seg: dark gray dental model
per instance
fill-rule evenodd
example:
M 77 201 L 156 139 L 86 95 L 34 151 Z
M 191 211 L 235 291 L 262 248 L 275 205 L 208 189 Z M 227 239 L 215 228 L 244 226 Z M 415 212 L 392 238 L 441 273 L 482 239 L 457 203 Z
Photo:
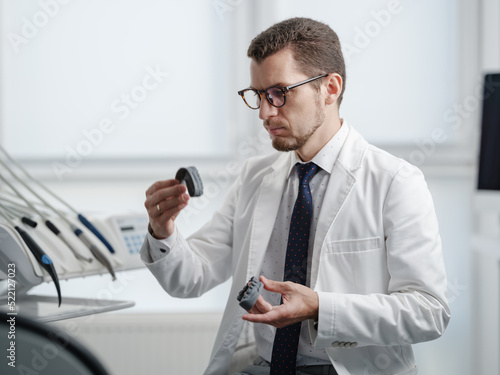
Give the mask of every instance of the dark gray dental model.
M 254 277 L 252 277 L 239 293 L 237 297 L 238 301 L 240 301 L 239 305 L 247 311 L 251 310 L 257 300 L 257 299 L 260 294 L 260 290 L 263 285 L 263 283 L 258 280 Z
M 187 186 L 188 192 L 191 197 L 197 197 L 203 195 L 203 184 L 200 176 L 196 167 L 192 166 L 185 168 L 180 168 L 177 172 L 175 178 Z

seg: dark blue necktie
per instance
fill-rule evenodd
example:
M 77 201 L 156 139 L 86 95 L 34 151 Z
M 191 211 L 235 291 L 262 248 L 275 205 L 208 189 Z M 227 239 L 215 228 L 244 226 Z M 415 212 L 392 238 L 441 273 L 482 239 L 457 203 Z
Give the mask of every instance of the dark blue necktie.
M 297 199 L 292 213 L 285 261 L 283 281 L 291 281 L 304 285 L 306 284 L 309 237 L 313 211 L 312 198 L 309 186 L 309 182 L 318 170 L 318 166 L 312 163 L 306 164 L 297 164 L 296 167 L 299 178 L 299 186 Z M 270 375 L 276 375 L 280 374 L 285 375 L 296 374 L 296 359 L 301 326 L 301 321 L 289 326 L 276 329 L 276 333 L 273 346 Z

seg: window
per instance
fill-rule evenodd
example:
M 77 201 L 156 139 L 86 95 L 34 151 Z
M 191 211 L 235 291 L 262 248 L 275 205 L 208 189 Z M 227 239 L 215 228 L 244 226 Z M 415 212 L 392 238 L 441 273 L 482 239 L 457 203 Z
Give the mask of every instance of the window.
M 1 116 L 0 141 L 15 157 L 53 159 L 103 158 L 206 157 L 226 157 L 230 151 L 229 98 L 237 100 L 235 92 L 227 90 L 230 67 L 227 24 L 221 21 L 211 2 L 156 1 L 152 0 L 86 1 L 41 0 L 26 2 L 2 2 L 0 14 L 2 43 L 1 62 Z
M 131 0 L 70 2 L 66 0 L 41 0 L 37 2 L 2 2 L 0 31 L 3 43 L 0 58 L 0 142 L 16 157 L 54 160 L 86 157 L 111 160 L 189 158 L 200 160 L 234 158 L 238 151 L 261 127 L 257 114 L 243 106 L 235 91 L 249 85 L 248 60 L 245 55 L 248 44 L 255 35 L 273 23 L 292 16 L 308 16 L 328 23 L 340 36 L 347 64 L 347 83 L 341 115 L 371 142 L 383 146 L 404 146 L 410 151 L 422 148 L 430 138 L 434 147 L 441 144 L 470 146 L 464 131 L 477 113 L 480 98 L 469 100 L 480 80 L 463 67 L 476 65 L 474 37 L 464 38 L 477 24 L 466 20 L 464 8 L 473 6 L 451 0 L 408 2 L 396 0 L 374 0 L 367 3 L 319 0 L 312 3 L 279 0 L 246 2 L 230 0 L 199 2 L 162 1 L 146 0 L 139 3 Z
M 462 103 L 462 63 L 459 47 L 466 48 L 462 42 L 459 25 L 460 7 L 455 0 L 410 2 L 395 0 L 376 0 L 367 2 L 318 0 L 313 3 L 308 2 L 280 0 L 273 2 L 273 9 L 265 8 L 260 13 L 263 29 L 278 21 L 292 17 L 308 17 L 327 23 L 338 33 L 341 42 L 347 69 L 346 90 L 341 108 L 341 115 L 372 143 L 388 146 L 401 145 L 416 147 L 415 143 L 431 137 L 437 128 L 441 129 L 439 142 L 452 143 L 460 139 L 460 132 L 456 129 L 457 121 L 465 120 L 455 106 Z

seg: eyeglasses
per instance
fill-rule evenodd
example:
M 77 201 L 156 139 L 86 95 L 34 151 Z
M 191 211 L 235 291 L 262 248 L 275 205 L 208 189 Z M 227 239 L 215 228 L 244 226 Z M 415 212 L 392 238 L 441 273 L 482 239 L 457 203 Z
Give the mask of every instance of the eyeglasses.
M 319 76 L 311 78 L 301 82 L 284 87 L 276 86 L 272 86 L 264 90 L 259 90 L 248 88 L 237 92 L 242 98 L 248 107 L 252 109 L 259 109 L 261 104 L 262 94 L 264 94 L 268 102 L 273 106 L 279 108 L 284 106 L 286 102 L 286 93 L 290 90 L 297 87 L 302 85 L 324 77 L 328 76 L 328 74 L 324 74 Z

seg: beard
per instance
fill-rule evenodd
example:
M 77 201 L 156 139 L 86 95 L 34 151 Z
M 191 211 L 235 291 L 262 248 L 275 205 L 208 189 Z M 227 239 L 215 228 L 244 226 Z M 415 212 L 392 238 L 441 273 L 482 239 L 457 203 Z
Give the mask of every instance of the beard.
M 320 108 L 318 100 L 317 99 L 316 106 L 316 110 L 313 121 L 312 126 L 310 126 L 305 134 L 296 135 L 292 135 L 288 137 L 275 137 L 272 141 L 272 146 L 278 151 L 286 152 L 293 151 L 297 150 L 304 146 L 311 137 L 316 131 L 323 123 L 325 119 L 325 114 Z M 282 125 L 278 122 L 274 123 L 268 121 L 264 124 L 275 125 Z M 302 128 L 301 126 L 296 129 Z

